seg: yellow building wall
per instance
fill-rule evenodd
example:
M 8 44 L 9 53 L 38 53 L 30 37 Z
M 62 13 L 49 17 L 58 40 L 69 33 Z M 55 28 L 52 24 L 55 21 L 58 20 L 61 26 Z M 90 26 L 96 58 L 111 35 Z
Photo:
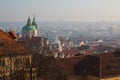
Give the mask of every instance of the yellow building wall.
M 84 75 L 72 75 L 68 77 L 67 80 L 86 80 L 86 76 Z
M 86 75 L 71 75 L 67 77 L 67 80 L 120 80 L 120 76 L 109 77 L 103 78 L 98 77 L 94 76 Z
M 120 76 L 117 76 L 115 77 L 103 78 L 99 80 L 120 80 Z
M 75 76 L 77 75 L 72 75 L 68 77 L 67 80 L 100 80 L 100 78 L 92 76 L 87 75 L 83 75 Z
M 86 80 L 120 80 L 120 76 L 116 76 L 112 77 L 101 78 L 93 76 L 87 75 L 86 78 Z
M 87 75 L 86 78 L 86 80 L 100 80 L 100 78 L 93 76 Z
M 22 61 L 21 64 L 18 64 L 22 66 L 20 67 L 23 68 L 27 66 L 28 65 L 23 64 L 24 60 L 26 61 L 26 60 L 30 60 L 31 62 L 32 57 L 31 59 L 31 55 L 27 56 L 29 55 L 16 55 L 18 56 L 8 57 L 10 56 L 1 57 L 0 60 L 2 60 L 4 63 L 4 65 L 0 65 L 0 77 L 4 76 L 2 75 L 9 76 L 10 75 L 10 71 L 9 71 L 11 69 L 13 73 L 15 70 L 15 68 L 19 67 L 14 65 L 16 64 L 14 64 L 17 58 L 18 58 Z M 29 56 L 29 59 L 28 58 Z M 28 63 L 29 63 L 29 62 L 28 61 Z M 9 66 L 10 66 L 10 67 L 9 68 Z M 9 70 L 8 70 L 8 69 L 9 69 Z

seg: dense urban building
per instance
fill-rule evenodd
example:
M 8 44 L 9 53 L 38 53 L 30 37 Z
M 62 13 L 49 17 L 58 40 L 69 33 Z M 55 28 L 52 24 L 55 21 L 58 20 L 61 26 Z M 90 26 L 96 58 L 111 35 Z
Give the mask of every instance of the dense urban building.
M 46 56 L 50 55 L 48 54 L 49 52 L 49 46 L 50 42 L 47 38 L 38 36 L 38 28 L 37 24 L 35 20 L 35 17 L 33 17 L 33 19 L 32 24 L 29 16 L 27 22 L 26 27 L 25 25 L 22 29 L 22 37 L 19 38 L 18 42 L 26 48 L 29 48 L 32 52 L 45 55 Z
M 0 30 L 0 80 L 119 80 L 120 75 L 118 74 L 120 73 L 119 68 L 120 51 L 118 48 L 116 51 L 116 47 L 114 47 L 117 43 L 113 41 L 112 40 L 109 44 L 107 40 L 100 39 L 92 40 L 78 40 L 77 42 L 72 38 L 73 39 L 63 36 L 57 36 L 54 42 L 48 40 L 47 38 L 43 37 L 39 37 L 38 32 L 38 27 L 34 16 L 32 23 L 29 16 L 27 22 L 27 23 L 22 29 L 22 36 L 20 37 L 13 31 L 11 30 L 7 32 Z M 118 39 L 117 42 L 119 41 Z M 110 45 L 113 44 L 115 45 Z
M 67 58 L 57 58 L 56 60 L 59 64 L 59 65 L 63 67 L 63 72 L 65 72 L 67 76 L 68 79 L 66 80 L 119 80 L 120 78 L 120 65 L 119 67 L 120 61 L 119 63 L 120 57 L 120 51 L 115 51 L 117 52 L 109 53 L 98 54 L 90 55 L 84 55 L 75 57 Z
M 25 73 L 26 69 L 30 74 L 30 72 L 31 71 L 27 70 L 31 68 L 30 64 L 31 65 L 32 56 L 31 55 L 24 47 L 19 44 L 18 43 L 15 39 L 17 38 L 14 32 L 14 35 L 13 32 L 8 32 L 8 33 L 1 30 L 0 31 L 0 80 L 25 80 L 23 79 L 28 80 L 30 80 L 30 75 L 28 76 L 24 75 L 27 73 Z M 32 80 L 35 80 L 36 74 L 34 73 L 33 72 L 31 76 L 35 79 Z M 28 79 L 25 78 L 29 77 L 28 78 Z

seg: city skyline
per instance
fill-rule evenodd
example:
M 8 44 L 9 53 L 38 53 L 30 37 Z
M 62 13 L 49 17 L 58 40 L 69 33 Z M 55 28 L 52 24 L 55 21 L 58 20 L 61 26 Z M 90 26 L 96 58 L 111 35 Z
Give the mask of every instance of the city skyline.
M 26 19 L 26 17 L 31 16 L 31 19 L 34 14 L 37 18 L 38 23 L 40 21 L 81 21 L 85 22 L 90 21 L 120 21 L 120 9 L 119 11 L 120 4 L 119 6 L 120 1 L 118 0 L 1 0 L 0 3 L 0 11 L 1 13 L 0 18 L 0 22 L 14 22 L 25 21 Z

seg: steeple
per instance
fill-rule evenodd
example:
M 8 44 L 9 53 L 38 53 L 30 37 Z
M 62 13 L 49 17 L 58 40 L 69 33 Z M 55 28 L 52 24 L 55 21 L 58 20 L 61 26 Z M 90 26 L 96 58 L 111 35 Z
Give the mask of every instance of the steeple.
M 31 25 L 31 23 L 30 16 L 29 16 L 27 21 L 27 25 Z
M 32 24 L 33 23 L 35 22 L 35 18 L 34 18 L 32 23 L 31 22 L 30 17 L 30 15 L 27 20 L 27 24 L 22 28 L 22 36 L 25 37 L 29 37 L 30 38 L 38 36 L 38 32 L 35 25 L 32 25 Z
M 34 25 L 36 28 L 37 30 L 37 25 L 35 20 L 35 16 L 33 16 L 33 20 L 32 25 Z

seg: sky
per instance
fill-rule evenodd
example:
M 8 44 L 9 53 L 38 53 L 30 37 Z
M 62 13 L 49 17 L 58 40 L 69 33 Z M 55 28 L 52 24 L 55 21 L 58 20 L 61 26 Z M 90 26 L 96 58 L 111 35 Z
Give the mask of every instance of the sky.
M 37 21 L 81 21 L 85 22 L 92 21 L 120 21 L 120 0 L 0 0 L 0 22 L 14 22 L 27 21 L 25 20 L 29 17 L 27 16 L 31 16 L 31 18 L 33 18 L 33 14 L 34 16 L 35 14 Z

